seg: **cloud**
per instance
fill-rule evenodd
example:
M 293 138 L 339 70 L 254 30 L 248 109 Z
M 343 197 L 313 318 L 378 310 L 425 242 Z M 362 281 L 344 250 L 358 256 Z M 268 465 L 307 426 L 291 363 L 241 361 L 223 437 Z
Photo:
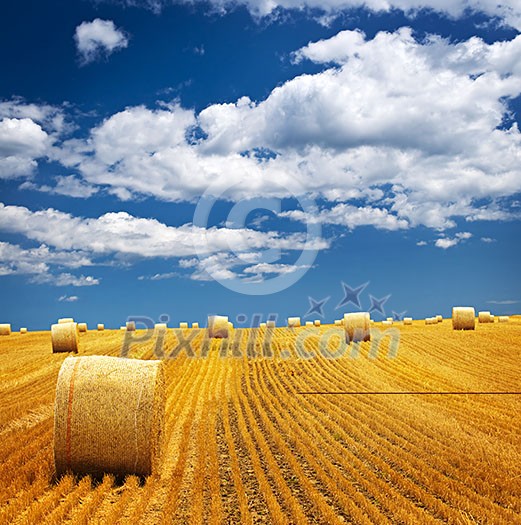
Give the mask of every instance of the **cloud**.
M 325 23 L 334 15 L 350 9 L 363 8 L 376 12 L 388 12 L 392 10 L 401 10 L 407 15 L 413 17 L 422 9 L 431 10 L 441 13 L 451 18 L 460 18 L 471 12 L 483 13 L 487 16 L 500 19 L 506 24 L 521 29 L 521 15 L 518 0 L 503 0 L 499 2 L 495 0 L 208 0 L 209 5 L 217 12 L 224 13 L 238 6 L 245 6 L 254 17 L 262 17 L 270 15 L 275 11 L 292 9 L 299 10 L 308 9 L 320 13 L 319 19 Z M 138 5 L 150 9 L 157 13 L 166 5 L 173 4 L 192 4 L 198 1 L 202 4 L 203 0 L 119 0 L 125 4 L 134 6 Z
M 64 166 L 77 171 L 89 185 L 102 186 L 125 201 L 143 194 L 167 201 L 193 201 L 206 191 L 212 180 L 212 192 L 232 200 L 250 199 L 259 196 L 287 197 L 307 193 L 344 206 L 350 216 L 358 216 L 391 229 L 421 225 L 440 230 L 454 227 L 459 216 L 468 220 L 506 220 L 519 216 L 519 211 L 508 204 L 521 190 L 521 134 L 511 118 L 510 99 L 521 95 L 521 35 L 509 41 L 488 44 L 477 37 L 456 44 L 435 36 L 416 42 L 409 27 L 393 32 L 380 32 L 371 40 L 358 31 L 344 31 L 330 39 L 310 44 L 296 52 L 300 60 L 336 62 L 319 73 L 299 76 L 274 89 L 266 99 L 257 102 L 241 96 L 235 103 L 212 104 L 198 114 L 173 102 L 154 109 L 138 106 L 116 113 L 91 130 L 88 139 L 65 141 L 57 154 Z M 337 207 L 338 218 L 324 213 L 323 219 L 344 220 L 341 206 Z
M 35 284 L 48 284 L 54 286 L 71 286 L 78 287 L 99 285 L 101 280 L 90 276 L 86 276 L 82 275 L 78 276 L 69 273 L 49 274 L 42 273 L 36 275 L 31 278 L 31 282 Z
M 179 273 L 177 272 L 168 272 L 164 273 L 157 273 L 150 276 L 145 276 L 143 275 L 138 277 L 138 280 L 147 280 L 156 281 L 172 279 L 172 278 L 179 277 Z
M 481 237 L 481 241 L 485 243 L 492 243 L 496 242 L 496 239 L 488 237 Z
M 102 20 L 98 18 L 90 22 L 83 22 L 76 28 L 74 38 L 80 58 L 83 64 L 87 64 L 96 60 L 103 56 L 107 57 L 111 54 L 128 46 L 128 39 L 122 30 L 116 28 L 114 22 L 110 20 Z
M 455 234 L 455 236 L 451 238 L 447 237 L 443 237 L 435 241 L 435 246 L 443 249 L 447 249 L 455 246 L 461 242 L 470 239 L 473 235 L 469 232 L 460 232 Z
M 486 302 L 490 304 L 503 305 L 511 305 L 520 303 L 521 301 L 517 300 L 490 300 Z
M 415 244 L 418 246 L 426 246 L 428 243 L 425 241 L 419 241 Z
M 79 297 L 74 295 L 70 296 L 66 295 L 63 295 L 58 298 L 59 303 L 60 302 L 77 302 L 79 299 Z
M 86 182 L 82 179 L 73 175 L 68 176 L 56 176 L 55 179 L 56 182 L 55 186 L 43 185 L 38 185 L 28 180 L 20 185 L 20 189 L 26 189 L 48 193 L 63 195 L 76 198 L 86 198 L 90 197 L 99 191 L 99 188 Z

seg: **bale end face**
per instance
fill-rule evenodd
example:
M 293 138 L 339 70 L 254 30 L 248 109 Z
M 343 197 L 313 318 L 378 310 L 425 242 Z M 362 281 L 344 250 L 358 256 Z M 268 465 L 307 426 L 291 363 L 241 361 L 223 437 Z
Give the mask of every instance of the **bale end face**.
M 4 323 L 6 324 L 0 324 L 0 335 L 10 335 L 11 333 L 11 324 Z
M 54 414 L 54 454 L 56 471 L 58 475 L 68 472 L 101 476 L 106 473 L 145 476 L 159 472 L 164 420 L 165 392 L 164 369 L 162 361 L 150 361 L 103 356 L 69 357 L 63 362 L 57 381 Z
M 452 314 L 452 324 L 454 330 L 475 330 L 475 311 L 473 307 L 453 307 Z
M 370 314 L 367 312 L 357 312 L 355 313 L 348 313 L 344 315 L 344 326 L 347 343 L 354 342 L 365 342 L 371 340 L 370 327 Z
M 69 352 L 78 353 L 78 330 L 77 323 L 69 322 L 70 323 L 53 324 L 51 327 L 51 337 L 53 353 Z

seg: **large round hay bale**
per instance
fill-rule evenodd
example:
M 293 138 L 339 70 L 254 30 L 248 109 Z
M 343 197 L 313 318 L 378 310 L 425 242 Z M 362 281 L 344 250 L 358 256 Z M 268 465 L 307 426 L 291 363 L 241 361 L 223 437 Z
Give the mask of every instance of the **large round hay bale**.
M 136 326 L 135 321 L 130 321 L 126 322 L 126 330 L 129 331 L 134 331 L 136 330 Z
M 62 318 L 58 319 L 58 324 L 63 324 L 67 323 L 74 322 L 74 319 L 72 318 Z
M 180 322 L 179 324 L 179 328 L 182 329 L 188 329 L 189 327 L 187 322 Z
M 413 323 L 412 317 L 404 317 L 403 321 L 404 325 L 412 325 Z
M 105 328 L 104 324 L 101 324 L 101 323 L 97 325 L 97 330 L 100 331 L 104 331 L 105 329 Z
M 69 322 L 70 323 L 53 324 L 51 327 L 51 336 L 53 353 L 68 352 L 78 353 L 78 330 L 77 323 Z
M 346 338 L 346 342 L 370 341 L 371 337 L 370 334 L 370 314 L 367 312 L 357 312 L 355 313 L 348 313 L 344 315 L 344 325 Z
M 509 317 L 507 316 L 499 316 L 498 318 L 498 322 L 501 323 L 507 322 L 509 321 Z
M 287 326 L 291 328 L 298 327 L 302 326 L 301 325 L 301 321 L 300 317 L 289 317 L 287 321 Z
M 68 357 L 63 363 L 58 376 L 54 414 L 54 456 L 57 475 L 67 472 L 100 476 L 106 473 L 121 475 L 132 474 L 144 476 L 157 472 L 161 457 L 161 443 L 163 434 L 165 395 L 164 370 L 162 361 L 140 360 L 103 356 Z
M 452 312 L 452 322 L 454 330 L 475 330 L 475 311 L 473 307 L 453 307 Z
M 10 335 L 11 333 L 11 324 L 0 324 L 0 335 Z
M 87 323 L 78 323 L 78 331 L 82 333 L 88 332 L 87 331 Z
M 25 327 L 21 327 L 23 328 L 20 328 L 20 334 L 26 334 L 28 331 L 29 330 Z
M 228 338 L 230 330 L 230 324 L 227 316 L 212 315 L 208 317 L 208 337 L 213 338 Z
M 491 315 L 490 311 L 482 311 L 478 312 L 478 319 L 479 323 L 488 323 L 492 322 Z

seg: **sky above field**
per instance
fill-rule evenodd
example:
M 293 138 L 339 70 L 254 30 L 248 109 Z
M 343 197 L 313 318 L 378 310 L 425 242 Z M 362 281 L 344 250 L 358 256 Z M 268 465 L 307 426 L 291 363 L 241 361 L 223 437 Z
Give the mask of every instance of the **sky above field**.
M 225 314 L 240 327 L 274 316 L 332 321 L 348 311 L 371 310 L 372 317 L 450 315 L 451 305 L 468 305 L 502 314 L 521 311 L 521 134 L 521 10 L 517 0 L 426 0 L 173 0 L 21 1 L 2 3 L 0 27 L 0 322 L 43 329 L 62 316 L 117 327 L 133 315 L 158 320 L 205 322 L 207 314 Z

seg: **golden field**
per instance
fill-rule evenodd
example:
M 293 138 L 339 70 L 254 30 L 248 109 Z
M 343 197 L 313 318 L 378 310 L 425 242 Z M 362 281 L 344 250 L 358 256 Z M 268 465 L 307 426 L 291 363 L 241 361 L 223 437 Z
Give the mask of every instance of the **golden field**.
M 261 343 L 248 344 L 251 330 L 235 331 L 236 342 L 225 356 L 219 340 L 212 340 L 207 357 L 200 357 L 203 329 L 194 340 L 195 357 L 189 357 L 184 349 L 166 360 L 167 380 L 166 427 L 162 467 L 157 476 L 141 480 L 132 475 L 120 480 L 106 474 L 102 479 L 69 475 L 55 480 L 53 456 L 53 407 L 58 371 L 67 354 L 52 354 L 50 332 L 16 333 L 0 338 L 0 523 L 147 523 L 216 523 L 429 524 L 521 524 L 521 317 L 511 317 L 509 323 L 477 325 L 475 331 L 453 332 L 450 319 L 429 327 L 417 320 L 412 326 L 392 325 L 401 335 L 397 356 L 389 359 L 385 340 L 375 356 L 369 342 L 360 344 L 359 353 L 351 348 L 341 357 L 333 352 L 335 337 L 331 342 L 332 360 L 318 350 L 318 336 L 306 339 L 307 360 L 295 354 L 295 338 L 303 329 L 276 328 L 271 343 L 272 357 L 264 357 Z M 119 355 L 126 332 L 109 330 L 80 334 L 80 355 Z M 153 359 L 155 339 L 131 346 L 130 358 Z M 164 347 L 167 358 L 178 342 L 174 331 L 168 330 Z M 439 392 L 426 394 L 379 394 L 370 392 Z M 317 335 L 333 328 L 326 325 L 313 329 Z M 301 394 L 307 392 L 350 392 L 342 394 Z M 476 392 L 468 395 L 440 392 Z

